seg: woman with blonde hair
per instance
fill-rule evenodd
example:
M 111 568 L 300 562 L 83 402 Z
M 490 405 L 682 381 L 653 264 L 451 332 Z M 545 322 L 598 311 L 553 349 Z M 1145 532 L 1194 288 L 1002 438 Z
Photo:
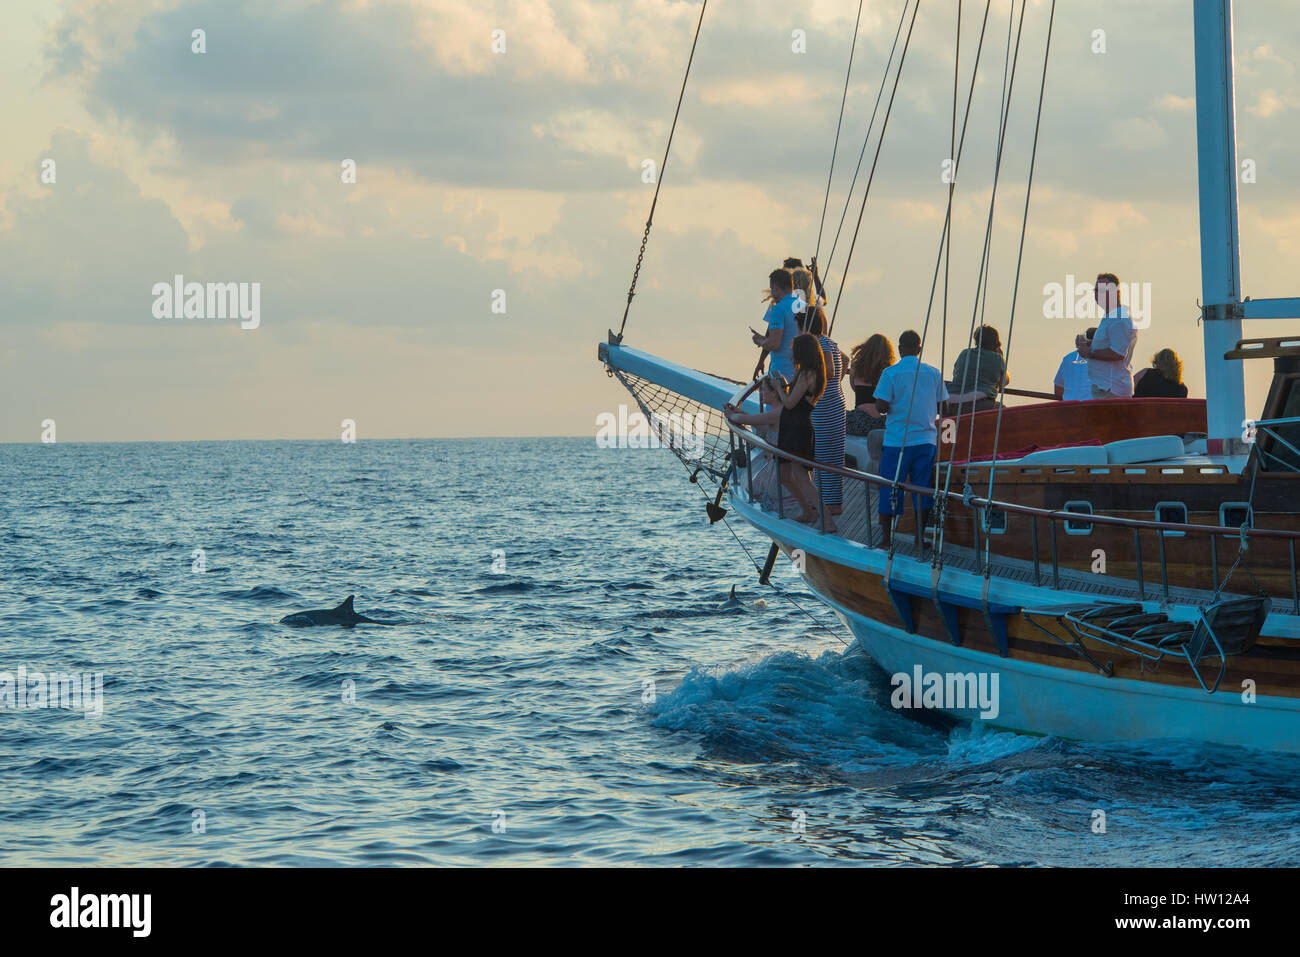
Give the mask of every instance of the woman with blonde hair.
M 887 337 L 881 334 L 874 334 L 853 349 L 845 370 L 854 391 L 854 408 L 847 414 L 846 425 L 847 434 L 863 437 L 872 431 L 885 428 L 885 418 L 875 406 L 874 388 L 882 371 L 896 362 L 893 345 Z
M 1182 361 L 1174 350 L 1165 347 L 1152 357 L 1152 367 L 1140 370 L 1134 376 L 1134 397 L 1155 397 L 1186 398 L 1188 394 L 1187 386 L 1182 382 Z

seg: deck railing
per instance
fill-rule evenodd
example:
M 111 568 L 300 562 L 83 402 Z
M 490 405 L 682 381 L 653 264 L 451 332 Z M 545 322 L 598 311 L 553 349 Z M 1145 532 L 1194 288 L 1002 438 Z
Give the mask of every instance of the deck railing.
M 1131 529 L 1133 536 L 1137 591 L 1142 600 L 1147 600 L 1142 557 L 1142 532 L 1154 532 L 1158 544 L 1162 599 L 1167 605 L 1171 600 L 1165 538 L 1170 534 L 1207 537 L 1211 577 L 1219 590 L 1226 584 L 1219 577 L 1218 538 L 1229 537 L 1240 540 L 1236 561 L 1243 559 L 1250 539 L 1285 541 L 1289 555 L 1291 614 L 1300 614 L 1300 582 L 1297 578 L 1296 554 L 1300 531 L 1258 528 L 1244 524 L 1238 527 L 1151 521 L 1090 513 L 1044 509 L 988 498 L 965 491 L 957 492 L 915 485 L 849 467 L 819 463 L 782 451 L 749 429 L 728 422 L 732 481 L 738 476 L 738 451 L 744 447 L 748 497 L 751 503 L 764 508 L 754 496 L 752 454 L 755 449 L 768 453 L 774 466 L 781 460 L 791 461 L 815 472 L 834 474 L 863 484 L 868 546 L 872 545 L 874 527 L 869 489 L 874 486 L 880 495 L 899 493 L 920 495 L 973 509 L 975 516 L 974 549 L 984 575 L 992 574 L 991 549 L 988 544 L 988 517 L 991 510 L 1028 517 L 1032 527 L 1032 560 L 1035 585 L 1044 585 L 1039 549 L 1039 522 L 1049 523 L 1051 588 L 1061 589 L 1057 525 L 1064 523 L 1099 525 Z M 778 516 L 784 519 L 784 492 L 778 472 L 775 479 Z M 917 555 L 923 554 L 923 529 L 918 517 L 915 532 Z M 823 533 L 826 513 L 823 505 L 821 483 L 815 482 Z M 981 551 L 981 524 L 986 542 Z

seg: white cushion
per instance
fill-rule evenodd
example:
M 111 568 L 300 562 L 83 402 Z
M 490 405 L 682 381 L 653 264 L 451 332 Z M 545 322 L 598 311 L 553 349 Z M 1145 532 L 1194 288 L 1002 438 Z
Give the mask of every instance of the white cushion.
M 879 464 L 878 460 L 874 461 L 870 452 L 868 438 L 864 436 L 854 436 L 850 435 L 845 438 L 845 451 L 856 458 L 858 470 L 870 472 Z
M 1099 466 L 1108 464 L 1109 460 L 1106 448 L 1102 446 L 1076 446 L 1041 450 L 1029 453 L 1021 458 L 1017 464 L 1027 465 L 1034 464 Z
M 1180 437 L 1172 435 L 1162 435 L 1136 438 L 1107 443 L 1104 447 L 1110 464 L 1119 465 L 1159 461 L 1184 455 L 1184 443 Z

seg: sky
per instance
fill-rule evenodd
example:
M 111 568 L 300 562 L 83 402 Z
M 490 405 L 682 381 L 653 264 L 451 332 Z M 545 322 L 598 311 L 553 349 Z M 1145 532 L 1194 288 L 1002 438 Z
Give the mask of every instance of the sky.
M 347 419 L 361 438 L 596 434 L 597 418 L 629 400 L 596 360 L 597 343 L 620 321 L 653 190 L 643 164 L 661 159 L 700 6 L 668 0 L 31 0 L 0 10 L 0 442 L 37 442 L 53 419 L 59 441 L 338 438 Z M 852 0 L 714 0 L 706 14 L 624 341 L 694 368 L 745 379 L 756 359 L 747 328 L 760 322 L 767 273 L 786 256 L 821 254 L 839 310 L 833 335 L 845 350 L 870 335 L 924 327 L 948 191 L 943 175 L 952 129 L 956 1 L 922 2 L 847 277 L 842 273 L 861 198 L 861 178 L 839 243 L 834 238 L 903 3 L 865 0 L 824 229 L 823 202 L 858 4 Z M 1181 353 L 1190 394 L 1203 397 L 1191 0 L 1058 2 L 1024 253 L 1011 327 L 1014 277 L 1050 2 L 1027 5 L 995 211 L 985 319 L 1008 338 L 1011 385 L 1043 391 L 1087 318 L 1051 316 L 1044 289 L 1108 271 L 1147 293 L 1150 326 L 1139 333 L 1135 369 L 1166 345 Z M 1300 113 L 1300 20 L 1283 0 L 1244 0 L 1235 12 L 1238 152 L 1255 181 L 1239 183 L 1243 293 L 1256 297 L 1299 295 L 1300 185 L 1294 176 Z M 994 166 L 1010 4 L 993 0 L 988 17 L 955 196 L 946 334 L 940 295 L 927 332 L 926 360 L 948 369 L 968 337 Z M 185 283 L 241 284 L 257 319 L 190 317 L 161 299 L 179 274 Z M 963 111 L 986 3 L 963 0 L 959 68 Z M 1259 412 L 1270 371 L 1261 362 L 1247 367 L 1247 413 Z M 1287 335 L 1295 321 L 1248 322 L 1245 336 Z

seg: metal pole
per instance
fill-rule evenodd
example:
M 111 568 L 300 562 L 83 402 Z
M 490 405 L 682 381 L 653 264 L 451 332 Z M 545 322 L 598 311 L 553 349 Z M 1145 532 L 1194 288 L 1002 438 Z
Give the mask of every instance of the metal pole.
M 1039 546 L 1037 534 L 1038 530 L 1037 515 L 1031 516 L 1032 534 L 1032 551 L 1033 557 L 1035 585 L 1041 585 L 1039 551 Z
M 1202 298 L 1206 308 L 1203 329 L 1208 425 L 1208 450 L 1212 455 L 1240 451 L 1242 424 L 1245 417 L 1243 369 L 1241 360 L 1225 360 L 1222 355 L 1241 339 L 1239 250 L 1232 9 L 1232 0 L 1194 0 L 1194 44 L 1202 290 Z
M 813 469 L 818 476 L 817 489 L 817 500 L 822 533 L 826 533 L 826 512 L 824 503 L 822 486 L 823 480 L 823 474 L 821 470 Z
M 1053 578 L 1053 588 L 1060 589 L 1059 574 L 1059 569 L 1057 547 L 1056 520 L 1052 519 L 1050 526 L 1050 540 Z
M 1158 529 L 1159 551 L 1162 582 L 1162 590 L 1164 602 L 1169 604 L 1169 589 L 1165 548 L 1165 535 L 1163 529 Z
M 1219 583 L 1217 553 L 1217 535 L 1211 532 L 1210 539 L 1211 562 L 1212 570 L 1212 582 L 1216 589 Z
M 1133 529 L 1135 546 L 1137 577 L 1137 583 L 1140 600 L 1145 601 L 1144 576 L 1142 562 L 1140 538 L 1140 531 L 1137 527 Z
M 1288 540 L 1289 544 L 1291 579 L 1291 585 L 1293 604 L 1293 614 L 1300 614 L 1300 593 L 1297 589 L 1296 566 L 1295 539 L 1293 538 Z

